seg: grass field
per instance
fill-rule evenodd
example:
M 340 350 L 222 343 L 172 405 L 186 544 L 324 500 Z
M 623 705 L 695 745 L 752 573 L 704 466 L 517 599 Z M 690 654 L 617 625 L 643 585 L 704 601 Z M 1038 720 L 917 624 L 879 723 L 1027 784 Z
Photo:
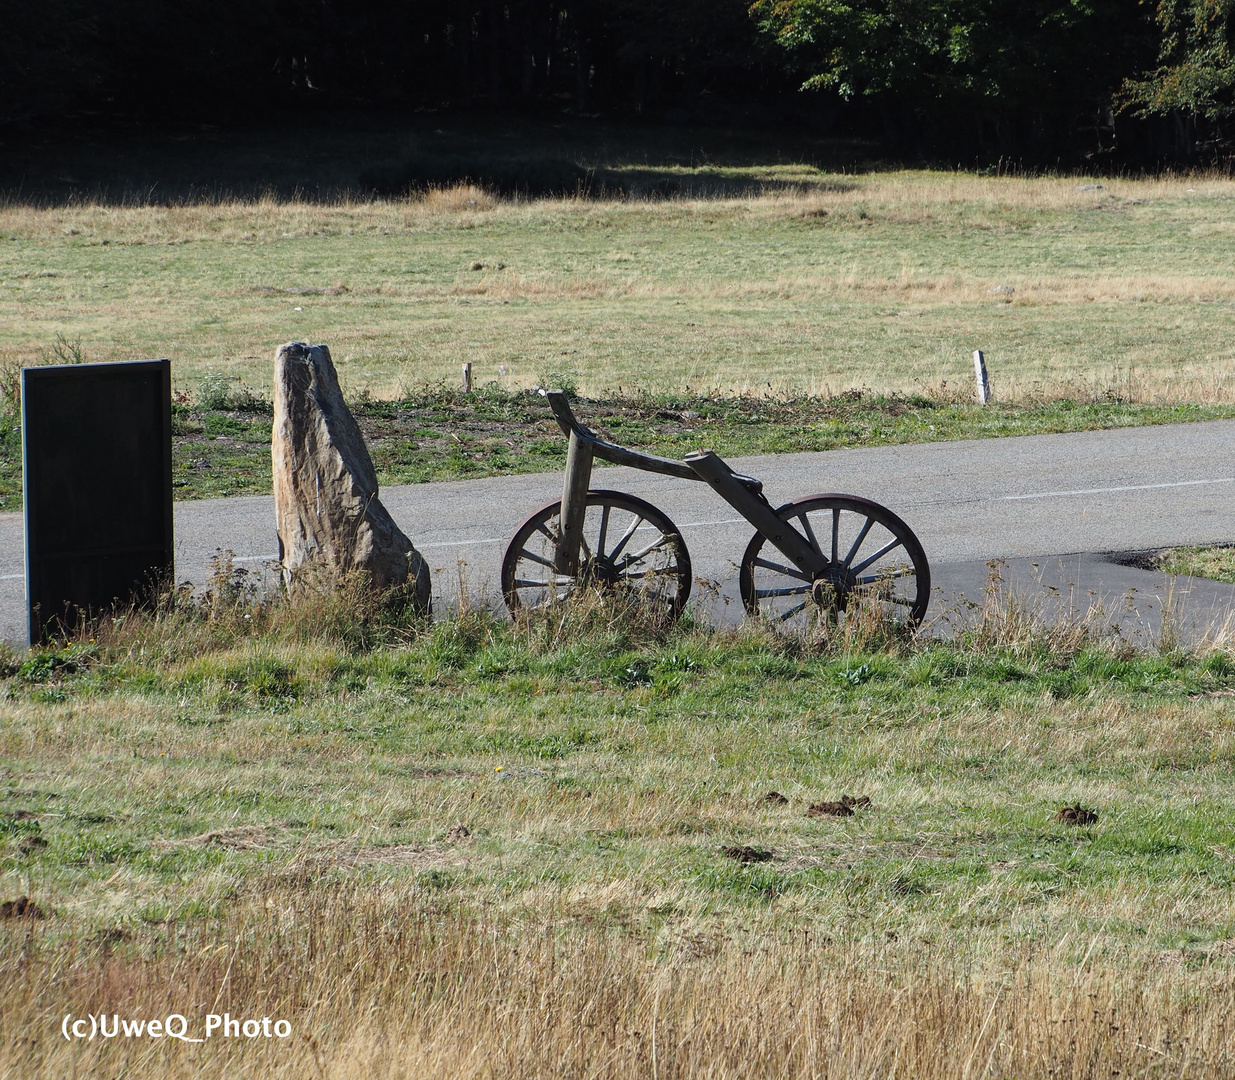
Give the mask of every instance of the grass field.
M 685 194 L 669 199 L 502 200 L 466 186 L 406 199 L 315 204 L 268 200 L 163 206 L 85 205 L 42 209 L 12 203 L 0 210 L 0 360 L 27 362 L 46 355 L 59 335 L 96 360 L 171 356 L 179 389 L 194 392 L 209 375 L 267 392 L 274 348 L 287 339 L 329 343 L 348 394 L 393 397 L 435 382 L 456 385 L 461 362 L 472 362 L 477 381 L 511 389 L 564 380 L 595 396 L 619 391 L 832 394 L 851 388 L 907 393 L 970 385 L 972 349 L 986 350 L 996 394 L 1008 401 L 1034 396 L 1228 402 L 1235 368 L 1235 278 L 1228 253 L 1235 230 L 1235 184 L 1221 179 L 1102 180 L 1011 178 L 917 172 L 834 174 L 800 164 L 744 169 L 661 168 Z M 700 198 L 690 192 L 741 188 L 751 193 Z
M 1225 648 L 1137 653 L 1082 626 L 1044 627 L 997 586 L 955 641 L 925 644 L 871 635 L 813 642 L 781 640 L 763 630 L 653 627 L 602 602 L 510 626 L 467 610 L 430 628 L 372 617 L 343 598 L 305 610 L 253 602 L 220 580 L 210 603 L 175 605 L 155 621 L 133 617 L 80 642 L 8 661 L 0 707 L 1 900 L 28 896 L 40 915 L 0 919 L 0 1072 L 9 1075 L 477 1076 L 1225 1077 L 1235 1068 L 1234 660 Z M 286 1018 L 289 1040 L 65 1042 L 63 1014 L 205 1015 Z M 870 799 L 841 817 L 813 808 L 846 796 Z M 1097 813 L 1089 825 L 1057 820 L 1067 804 Z
M 655 626 L 602 600 L 509 624 L 466 605 L 431 626 L 352 591 L 293 608 L 222 574 L 203 598 L 175 597 L 156 616 L 126 615 L 42 651 L 0 654 L 0 1076 L 242 1077 L 903 1078 L 907 1080 L 1228 1077 L 1235 1073 L 1235 656 L 1230 641 L 1136 651 L 1094 625 L 1045 626 L 994 578 L 986 601 L 949 640 L 909 640 L 867 624 L 849 637 L 782 639 L 764 627 Z M 0 508 L 21 505 L 13 376 L 19 363 L 173 357 L 178 497 L 269 491 L 269 385 L 274 349 L 289 338 L 327 342 L 385 483 L 560 468 L 565 444 L 529 387 L 558 382 L 589 396 L 579 413 L 616 440 L 674 455 L 705 444 L 730 455 L 1235 416 L 1235 185 L 1225 179 L 1020 178 L 597 156 L 633 197 L 507 200 L 466 185 L 406 198 L 115 200 L 0 207 Z M 150 1020 L 175 1012 L 200 1036 L 208 1014 L 287 1021 L 288 1038 L 64 1038 L 66 1013 Z M 985 410 L 969 404 L 972 349 L 986 351 L 998 402 Z M 1163 570 L 1221 574 L 1222 553 L 1181 552 Z M 472 362 L 478 392 L 456 392 L 460 363 Z

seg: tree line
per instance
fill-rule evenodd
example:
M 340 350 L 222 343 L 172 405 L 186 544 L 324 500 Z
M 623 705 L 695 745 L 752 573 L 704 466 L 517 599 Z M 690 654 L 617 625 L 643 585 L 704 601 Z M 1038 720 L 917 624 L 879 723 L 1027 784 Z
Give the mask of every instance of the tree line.
M 1229 160 L 1235 97 L 1231 0 L 993 0 L 512 0 L 113 0 L 0 0 L 0 125 L 17 130 L 92 119 L 189 120 L 225 123 L 285 110 L 350 107 L 387 110 L 476 109 L 759 124 L 785 122 L 840 134 L 868 134 L 903 154 L 992 157 L 1041 164 L 1107 157 L 1140 162 Z

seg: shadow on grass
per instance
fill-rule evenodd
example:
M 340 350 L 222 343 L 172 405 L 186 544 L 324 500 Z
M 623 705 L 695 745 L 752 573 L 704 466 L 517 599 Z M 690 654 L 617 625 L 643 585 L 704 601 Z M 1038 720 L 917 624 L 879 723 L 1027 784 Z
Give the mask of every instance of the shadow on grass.
M 187 125 L 156 130 L 120 128 L 69 131 L 25 139 L 9 134 L 0 151 L 0 205 L 43 208 L 90 203 L 130 206 L 212 203 L 259 199 L 332 203 L 473 182 L 505 195 L 540 196 L 717 197 L 799 188 L 825 182 L 820 174 L 882 168 L 877 146 L 857 140 L 826 139 L 790 126 L 752 129 L 660 124 L 639 125 L 565 118 L 558 122 L 479 115 L 401 117 L 342 114 L 295 118 L 280 126 L 220 129 L 212 125 Z

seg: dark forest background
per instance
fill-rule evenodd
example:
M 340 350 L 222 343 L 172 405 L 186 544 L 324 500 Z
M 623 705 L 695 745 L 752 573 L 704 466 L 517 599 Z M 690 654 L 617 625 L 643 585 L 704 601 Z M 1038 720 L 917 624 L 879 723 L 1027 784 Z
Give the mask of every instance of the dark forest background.
M 113 125 L 251 124 L 294 114 L 472 112 L 700 125 L 790 126 L 819 135 L 871 138 L 890 155 L 940 162 L 1009 162 L 1022 167 L 1231 164 L 1235 80 L 1231 46 L 1233 0 L 759 0 L 438 0 L 37 0 L 0 0 L 0 138 Z

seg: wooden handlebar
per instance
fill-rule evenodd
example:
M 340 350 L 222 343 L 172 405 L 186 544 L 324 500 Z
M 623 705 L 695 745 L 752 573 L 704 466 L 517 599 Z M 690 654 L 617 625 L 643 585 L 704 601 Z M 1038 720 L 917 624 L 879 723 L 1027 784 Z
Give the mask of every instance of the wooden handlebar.
M 568 437 L 573 436 L 582 442 L 590 443 L 596 456 L 615 464 L 629 466 L 641 470 L 655 472 L 689 480 L 702 479 L 685 463 L 633 450 L 605 441 L 581 424 L 573 414 L 566 394 L 560 390 L 547 390 L 542 392 L 548 400 L 559 426 Z

